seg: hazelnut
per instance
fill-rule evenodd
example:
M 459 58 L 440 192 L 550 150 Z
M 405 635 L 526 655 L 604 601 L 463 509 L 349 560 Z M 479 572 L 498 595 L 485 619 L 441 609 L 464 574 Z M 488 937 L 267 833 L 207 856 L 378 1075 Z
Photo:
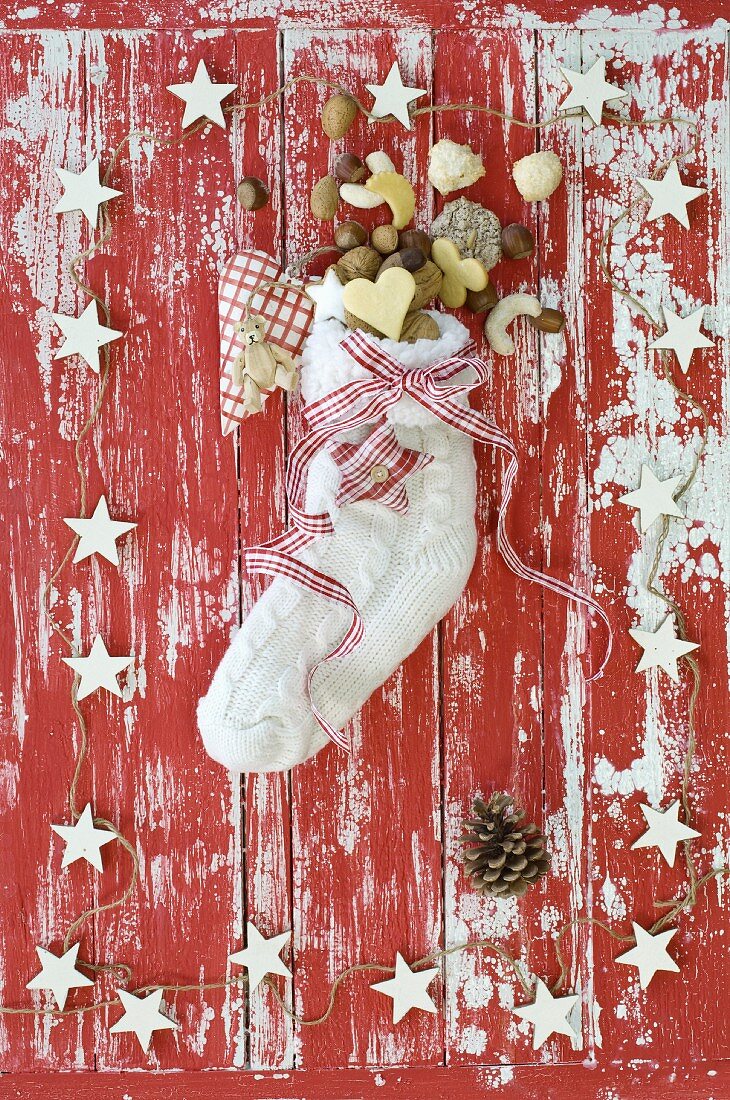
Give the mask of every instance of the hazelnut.
M 431 247 L 432 243 L 430 235 L 424 231 L 416 229 L 410 229 L 400 232 L 399 236 L 398 245 L 401 249 L 414 247 L 419 248 L 428 260 L 431 255 Z
M 398 232 L 392 224 L 388 224 L 378 226 L 372 230 L 371 239 L 372 246 L 381 254 L 387 256 L 395 252 L 398 246 Z
M 489 282 L 484 289 L 479 291 L 467 291 L 466 305 L 472 312 L 477 313 L 487 312 L 493 308 L 497 303 L 498 297 L 495 287 Z
M 345 152 L 335 159 L 333 169 L 333 173 L 336 179 L 343 183 L 356 183 L 360 181 L 365 174 L 366 170 L 365 166 L 360 158 L 353 153 Z
M 268 187 L 260 178 L 249 176 L 244 178 L 238 183 L 237 192 L 238 200 L 243 208 L 249 211 L 255 211 L 262 208 L 268 203 L 270 195 Z
M 528 316 L 528 323 L 536 330 L 547 333 L 559 333 L 563 328 L 565 324 L 565 317 L 559 310 L 551 308 L 543 308 L 541 313 L 535 317 Z
M 364 245 L 367 240 L 367 232 L 361 224 L 352 220 L 341 222 L 335 229 L 334 234 L 334 239 L 336 246 L 346 252 L 357 247 Z
M 525 226 L 517 223 L 513 223 L 503 228 L 501 237 L 502 249 L 506 257 L 513 259 L 521 259 L 531 255 L 535 247 L 535 241 L 532 232 Z
M 388 257 L 383 263 L 381 271 L 393 267 L 400 267 L 412 273 L 414 273 L 424 266 L 426 262 L 426 258 L 420 249 L 416 248 L 405 248 Z

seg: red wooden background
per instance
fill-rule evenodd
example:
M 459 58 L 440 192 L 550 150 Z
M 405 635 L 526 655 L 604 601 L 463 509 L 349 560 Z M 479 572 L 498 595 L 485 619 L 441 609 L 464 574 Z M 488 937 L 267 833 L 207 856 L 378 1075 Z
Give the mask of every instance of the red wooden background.
M 450 114 L 421 117 L 411 133 L 357 124 L 345 144 L 362 153 L 381 142 L 417 183 L 419 223 L 427 225 L 436 204 L 424 172 L 429 143 L 444 135 L 480 149 L 489 172 L 467 195 L 533 228 L 539 243 L 533 262 L 500 266 L 493 275 L 500 290 L 536 290 L 569 317 L 564 340 L 520 330 L 516 359 L 496 360 L 481 402 L 518 441 L 523 460 L 511 529 L 529 561 L 595 587 L 617 630 L 616 654 L 605 678 L 586 692 L 578 655 L 586 643 L 583 616 L 510 575 L 496 553 L 494 530 L 501 467 L 490 452 L 478 455 L 480 548 L 472 580 L 450 616 L 372 699 L 354 723 L 355 758 L 330 750 L 286 776 L 232 778 L 206 758 L 195 733 L 194 706 L 258 587 L 239 573 L 239 548 L 282 529 L 284 450 L 302 429 L 297 404 L 271 403 L 235 444 L 219 436 L 217 398 L 216 272 L 238 244 L 255 244 L 291 259 L 323 242 L 323 230 L 308 214 L 307 191 L 343 146 L 324 142 L 317 119 L 324 93 L 301 84 L 277 106 L 163 152 L 137 141 L 115 174 L 114 241 L 86 270 L 111 303 L 115 327 L 123 329 L 105 408 L 85 451 L 93 500 L 104 489 L 115 512 L 139 520 L 118 570 L 92 559 L 66 571 L 54 594 L 56 614 L 86 645 L 99 629 L 112 651 L 136 654 L 124 701 L 95 697 L 86 703 L 92 749 L 80 790 L 137 845 L 142 879 L 128 904 L 84 927 L 82 957 L 128 961 L 135 985 L 218 981 L 249 917 L 268 935 L 293 927 L 292 981 L 279 984 L 289 1003 L 309 1017 L 323 1011 L 335 974 L 354 962 L 418 957 L 472 937 L 493 937 L 549 981 L 558 976 L 553 935 L 571 917 L 592 914 L 621 930 L 656 918 L 653 902 L 682 890 L 682 860 L 671 872 L 655 850 L 629 851 L 644 825 L 638 805 L 677 797 L 686 736 L 687 687 L 632 674 L 638 655 L 626 628 L 661 621 L 660 607 L 642 589 L 655 544 L 615 502 L 649 457 L 664 477 L 686 470 L 696 425 L 660 380 L 646 325 L 612 297 L 598 267 L 598 245 L 607 221 L 669 150 L 673 134 L 569 123 L 536 135 L 482 115 Z M 94 401 L 98 382 L 77 360 L 52 360 L 59 339 L 49 313 L 80 306 L 64 267 L 88 236 L 80 215 L 53 215 L 60 188 L 53 169 L 105 155 L 134 126 L 176 134 L 183 106 L 164 87 L 189 77 L 202 57 L 216 80 L 238 82 L 240 99 L 252 99 L 298 73 L 315 73 L 357 89 L 381 79 L 397 56 L 407 83 L 427 88 L 435 101 L 484 101 L 529 119 L 550 115 L 566 91 L 558 66 L 585 67 L 597 56 L 609 57 L 609 78 L 631 92 L 621 111 L 636 117 L 689 113 L 700 121 L 703 149 L 682 173 L 710 191 L 690 208 L 692 228 L 646 223 L 619 237 L 619 272 L 650 305 L 704 302 L 717 350 L 696 354 L 687 384 L 712 412 L 707 459 L 662 564 L 662 581 L 686 610 L 703 669 L 693 787 L 700 866 L 728 860 L 723 777 L 727 769 L 728 591 L 726 404 L 728 265 L 726 32 L 712 4 L 697 4 L 681 19 L 670 5 L 651 5 L 637 25 L 634 3 L 593 11 L 566 2 L 532 12 L 398 1 L 378 12 L 357 4 L 344 13 L 258 3 L 160 3 L 5 6 L 0 54 L 0 191 L 3 291 L 0 301 L 2 588 L 0 687 L 3 867 L 0 907 L 2 1005 L 29 1005 L 36 944 L 59 946 L 73 917 L 94 900 L 109 900 L 126 880 L 129 862 L 118 844 L 106 847 L 104 876 L 79 863 L 64 872 L 49 823 L 61 821 L 77 743 L 62 649 L 39 614 L 40 592 L 68 542 L 62 517 L 77 514 L 71 441 Z M 434 987 L 438 1014 L 411 1014 L 393 1028 L 389 1001 L 369 990 L 370 973 L 348 980 L 326 1025 L 295 1027 L 266 989 L 166 996 L 181 1030 L 156 1034 L 148 1057 L 132 1035 L 108 1035 L 119 1009 L 69 1018 L 0 1016 L 0 1095 L 56 1095 L 155 1096 L 155 1078 L 116 1070 L 184 1070 L 184 1096 L 238 1094 L 240 1078 L 198 1071 L 249 1069 L 244 1086 L 251 1096 L 461 1095 L 498 1089 L 508 1096 L 728 1096 L 724 1065 L 726 886 L 720 879 L 706 891 L 673 943 L 681 974 L 660 974 L 643 994 L 629 968 L 614 966 L 618 945 L 598 930 L 566 937 L 570 986 L 584 992 L 581 1042 L 555 1038 L 533 1053 L 530 1030 L 508 1011 L 523 995 L 509 967 L 480 952 L 451 955 Z M 555 855 L 553 875 L 518 904 L 481 900 L 465 885 L 456 851 L 461 819 L 476 791 L 514 790 L 548 833 Z M 510 178 L 511 162 L 538 147 L 555 149 L 566 166 L 565 185 L 541 208 L 522 205 Z M 233 195 L 242 173 L 268 178 L 274 201 L 257 215 L 242 215 Z

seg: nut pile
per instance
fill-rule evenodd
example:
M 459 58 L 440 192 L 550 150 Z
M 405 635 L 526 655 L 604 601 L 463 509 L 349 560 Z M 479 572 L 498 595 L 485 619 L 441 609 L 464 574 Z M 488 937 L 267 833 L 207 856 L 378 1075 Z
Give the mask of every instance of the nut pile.
M 384 150 L 375 150 L 363 158 L 349 149 L 336 156 L 330 173 L 315 182 L 310 195 L 310 213 L 322 223 L 335 223 L 344 205 L 354 212 L 387 211 L 391 219 L 368 229 L 352 215 L 336 222 L 332 242 L 342 257 L 327 270 L 328 288 L 342 286 L 341 302 L 334 315 L 347 326 L 410 343 L 440 337 L 436 317 L 424 310 L 438 299 L 447 309 L 465 308 L 486 316 L 485 334 L 494 352 L 504 355 L 514 354 L 514 343 L 505 328 L 518 316 L 526 316 L 533 328 L 543 332 L 560 332 L 565 320 L 559 310 L 543 307 L 535 296 L 512 293 L 501 300 L 488 274 L 502 259 L 521 260 L 535 252 L 535 239 L 529 228 L 516 222 L 503 227 L 495 212 L 462 196 L 446 203 L 427 231 L 411 227 L 417 203 L 414 188 Z M 486 174 L 481 157 L 469 147 L 443 138 L 429 150 L 428 180 L 443 196 L 470 186 Z M 513 166 L 514 183 L 526 202 L 544 201 L 562 181 L 562 167 L 555 153 L 541 152 L 523 158 Z M 359 114 L 356 100 L 342 92 L 328 98 L 321 113 L 322 128 L 330 141 L 343 138 Z M 259 210 L 268 200 L 268 190 L 262 181 L 247 176 L 238 186 L 238 199 L 247 210 Z

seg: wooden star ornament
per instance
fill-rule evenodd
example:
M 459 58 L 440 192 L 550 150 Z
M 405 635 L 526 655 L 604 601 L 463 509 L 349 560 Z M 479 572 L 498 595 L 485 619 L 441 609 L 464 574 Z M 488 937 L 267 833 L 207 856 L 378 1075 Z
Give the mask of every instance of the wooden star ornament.
M 371 988 L 393 999 L 393 1023 L 397 1024 L 412 1008 L 433 1013 L 437 1011 L 435 1004 L 427 991 L 427 987 L 439 972 L 438 968 L 415 971 L 411 970 L 399 951 L 396 955 L 395 976 L 388 980 L 371 985 Z
M 706 189 L 689 186 L 682 183 L 677 163 L 672 161 L 661 180 L 638 177 L 637 181 L 653 200 L 647 215 L 647 221 L 653 221 L 668 215 L 674 217 L 684 228 L 689 228 L 688 203 L 706 193 Z
M 64 187 L 64 193 L 53 210 L 58 214 L 81 210 L 93 228 L 97 227 L 99 207 L 106 202 L 122 194 L 120 191 L 107 187 L 100 182 L 100 169 L 98 157 L 95 157 L 81 173 L 73 173 L 64 168 L 57 167 L 56 172 Z
M 124 1015 L 109 1028 L 110 1033 L 114 1034 L 126 1032 L 134 1032 L 144 1052 L 148 1051 L 153 1033 L 158 1030 L 179 1030 L 179 1024 L 164 1015 L 161 1010 L 163 990 L 156 990 L 143 997 L 137 996 L 119 987 L 116 991 L 124 1009 Z
M 679 973 L 679 966 L 666 950 L 667 946 L 678 930 L 673 929 L 653 935 L 637 923 L 632 922 L 635 941 L 635 946 L 623 954 L 617 957 L 616 962 L 621 964 L 634 966 L 638 969 L 641 988 L 646 989 L 658 970 Z
M 665 333 L 649 345 L 650 349 L 661 350 L 674 350 L 680 367 L 685 374 L 688 372 L 693 352 L 698 349 L 714 347 L 714 342 L 700 332 L 705 308 L 704 304 L 683 319 L 666 306 L 662 307 L 667 328 Z
M 559 997 L 554 997 L 547 985 L 540 978 L 536 978 L 535 999 L 531 1004 L 518 1006 L 513 1009 L 514 1014 L 533 1025 L 533 1049 L 536 1050 L 554 1034 L 566 1035 L 572 1039 L 578 1037 L 578 1033 L 568 1019 L 580 999 L 578 994 Z
M 238 87 L 235 83 L 218 84 L 211 81 L 205 62 L 200 59 L 192 81 L 167 86 L 167 90 L 185 102 L 185 108 L 182 121 L 183 129 L 202 118 L 207 119 L 222 128 L 226 125 L 221 102 Z
M 630 636 L 643 648 L 644 652 L 635 671 L 639 673 L 659 666 L 676 682 L 680 682 L 677 664 L 678 659 L 699 648 L 699 643 L 688 642 L 677 637 L 675 616 L 672 612 L 655 632 L 645 631 L 637 628 L 629 630 Z
M 580 108 L 586 112 L 596 126 L 601 122 L 605 102 L 626 98 L 627 92 L 607 82 L 605 78 L 606 66 L 606 58 L 598 58 L 586 73 L 560 67 L 562 74 L 571 86 L 571 90 L 559 107 L 560 112 Z
M 51 825 L 52 830 L 65 840 L 65 848 L 62 863 L 62 869 L 83 858 L 101 873 L 103 866 L 101 848 L 116 838 L 107 828 L 99 829 L 94 826 L 92 808 L 89 802 L 75 823 L 71 825 Z
M 661 811 L 645 805 L 640 806 L 648 826 L 647 831 L 631 845 L 632 850 L 650 847 L 657 847 L 670 868 L 675 864 L 677 843 L 699 838 L 701 834 L 679 821 L 680 802 L 677 798 L 666 810 Z
M 267 939 L 264 937 L 250 920 L 247 924 L 247 944 L 245 948 L 229 956 L 230 961 L 246 967 L 248 972 L 248 982 L 249 992 L 253 992 L 268 974 L 276 974 L 286 977 L 291 977 L 291 972 L 280 957 L 280 952 L 291 937 L 291 930 Z
M 131 522 L 115 521 L 110 518 L 106 497 L 102 494 L 91 517 L 73 518 L 65 518 L 64 521 L 79 538 L 73 559 L 75 564 L 97 553 L 115 565 L 120 565 L 116 542 L 122 536 L 135 528 L 138 524 Z
M 133 656 L 116 656 L 110 655 L 101 636 L 97 635 L 87 657 L 79 657 L 61 658 L 80 678 L 76 699 L 80 701 L 101 688 L 121 698 L 122 693 L 116 677 L 133 662 Z
M 122 336 L 122 332 L 99 324 L 97 303 L 93 299 L 79 317 L 54 313 L 53 318 L 65 337 L 64 343 L 54 353 L 55 359 L 79 355 L 95 373 L 100 374 L 100 362 L 99 349 Z
M 381 119 L 391 115 L 407 129 L 411 130 L 411 120 L 408 108 L 410 103 L 426 94 L 426 90 L 404 86 L 400 73 L 398 63 L 394 62 L 383 85 L 367 84 L 366 88 L 373 96 L 375 101 L 370 111 L 372 118 Z
M 78 943 L 68 949 L 65 953 L 58 955 L 40 946 L 36 948 L 42 969 L 36 976 L 27 983 L 26 988 L 32 990 L 51 990 L 59 1010 L 64 1010 L 69 989 L 93 986 L 93 981 L 75 968 L 79 949 Z
M 641 532 L 645 533 L 660 516 L 682 517 L 682 513 L 673 496 L 681 482 L 681 477 L 675 477 L 660 481 L 646 465 L 642 463 L 640 484 L 639 488 L 621 496 L 618 501 L 639 510 L 639 521 Z

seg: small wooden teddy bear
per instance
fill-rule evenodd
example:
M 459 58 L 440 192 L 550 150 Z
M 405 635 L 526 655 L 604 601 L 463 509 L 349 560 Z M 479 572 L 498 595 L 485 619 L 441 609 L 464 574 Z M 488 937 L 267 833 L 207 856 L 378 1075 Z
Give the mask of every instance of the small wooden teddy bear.
M 272 392 L 276 385 L 289 392 L 293 391 L 297 384 L 298 376 L 294 361 L 287 351 L 265 340 L 266 322 L 263 317 L 254 315 L 237 324 L 235 330 L 243 334 L 244 350 L 235 363 L 234 382 L 244 388 L 244 410 L 250 414 L 262 411 L 262 393 Z

